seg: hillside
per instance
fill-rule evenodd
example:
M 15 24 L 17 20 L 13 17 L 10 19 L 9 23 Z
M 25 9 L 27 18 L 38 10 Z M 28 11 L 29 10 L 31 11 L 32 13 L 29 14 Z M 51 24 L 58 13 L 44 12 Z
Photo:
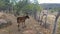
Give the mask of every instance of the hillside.
M 39 5 L 46 9 L 58 8 L 60 7 L 60 4 L 54 3 L 44 3 Z
M 23 29 L 22 28 L 20 32 L 18 32 L 17 24 L 16 19 L 16 17 L 15 16 L 11 14 L 7 14 L 3 13 L 5 15 L 7 15 L 5 16 L 11 20 L 13 24 L 10 26 L 6 27 L 2 29 L 0 29 L 0 34 L 51 34 L 52 31 L 48 29 L 46 29 L 40 26 L 38 22 L 32 17 L 30 15 L 30 19 L 27 19 L 25 23 L 27 27 Z M 20 27 L 22 25 L 21 23 Z
M 41 22 L 37 22 L 34 18 L 30 16 L 30 19 L 27 19 L 25 23 L 27 27 L 23 29 L 21 27 L 21 31 L 19 32 L 17 27 L 17 23 L 16 20 L 17 22 L 16 18 L 18 18 L 11 14 L 1 13 L 0 11 L 0 18 L 6 19 L 10 19 L 12 23 L 12 25 L 4 28 L 0 29 L 0 34 L 51 34 L 52 33 L 53 23 L 54 25 L 55 16 L 50 14 L 51 15 L 48 15 L 47 19 L 47 23 L 51 24 L 50 25 L 50 29 L 45 29 L 42 25 L 41 27 L 39 23 Z M 57 33 L 60 33 L 60 21 L 57 22 L 59 22 L 58 25 Z M 45 16 L 43 19 L 44 22 L 43 23 L 45 22 L 45 18 L 44 20 Z M 21 23 L 20 26 L 22 25 Z M 59 20 L 60 20 L 60 19 L 59 18 Z

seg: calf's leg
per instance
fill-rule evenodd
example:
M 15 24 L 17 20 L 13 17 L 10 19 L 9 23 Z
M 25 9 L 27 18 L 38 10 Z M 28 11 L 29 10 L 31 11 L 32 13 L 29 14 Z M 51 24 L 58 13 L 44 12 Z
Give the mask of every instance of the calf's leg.
M 20 24 L 19 22 L 18 24 L 18 31 L 20 31 L 19 27 L 20 27 L 19 23 Z

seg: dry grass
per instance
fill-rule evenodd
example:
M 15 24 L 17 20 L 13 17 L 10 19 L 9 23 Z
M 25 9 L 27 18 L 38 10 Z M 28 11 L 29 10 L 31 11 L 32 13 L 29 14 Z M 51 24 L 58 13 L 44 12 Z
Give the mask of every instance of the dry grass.
M 47 23 L 50 23 L 51 25 L 51 33 L 52 33 L 54 22 L 56 17 L 53 15 L 48 15 L 47 19 Z M 60 16 L 58 20 L 57 23 L 58 21 L 57 28 L 56 34 L 60 34 Z M 45 16 L 43 19 L 44 22 L 45 18 L 44 20 Z
M 27 19 L 25 23 L 27 27 L 23 29 L 21 27 L 21 31 L 19 33 L 17 29 L 18 29 L 17 26 L 16 17 L 14 15 L 3 13 L 3 15 L 1 14 L 3 17 L 3 19 L 10 19 L 11 20 L 13 24 L 10 26 L 3 29 L 0 29 L 0 34 L 51 34 L 52 30 L 51 28 L 51 30 L 43 28 L 44 27 L 40 26 L 38 22 L 30 16 L 30 19 Z M 50 16 L 52 15 L 48 16 L 48 22 L 52 25 L 53 22 L 55 17 L 54 18 L 52 17 Z M 5 15 L 5 16 L 4 17 L 4 15 Z M 1 16 L 1 18 L 2 18 L 2 17 Z M 53 19 L 53 20 L 52 21 L 52 19 Z M 20 26 L 21 26 L 21 25 L 20 24 Z M 51 27 L 52 27 L 52 26 L 51 25 Z

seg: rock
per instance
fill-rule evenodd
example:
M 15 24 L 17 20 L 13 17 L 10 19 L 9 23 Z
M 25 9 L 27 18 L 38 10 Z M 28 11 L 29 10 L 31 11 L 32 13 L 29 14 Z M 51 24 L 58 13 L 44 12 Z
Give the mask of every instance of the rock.
M 0 19 L 0 28 L 2 28 L 12 24 L 10 20 Z

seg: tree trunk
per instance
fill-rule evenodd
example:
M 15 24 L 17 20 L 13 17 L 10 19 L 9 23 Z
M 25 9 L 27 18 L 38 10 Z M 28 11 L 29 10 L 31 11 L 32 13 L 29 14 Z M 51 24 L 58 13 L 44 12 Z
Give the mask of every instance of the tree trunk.
M 60 15 L 60 12 L 59 12 L 56 17 L 55 19 L 54 26 L 52 34 L 56 34 L 57 25 L 57 21 Z
M 34 14 L 34 19 L 36 19 L 37 11 L 35 11 Z

